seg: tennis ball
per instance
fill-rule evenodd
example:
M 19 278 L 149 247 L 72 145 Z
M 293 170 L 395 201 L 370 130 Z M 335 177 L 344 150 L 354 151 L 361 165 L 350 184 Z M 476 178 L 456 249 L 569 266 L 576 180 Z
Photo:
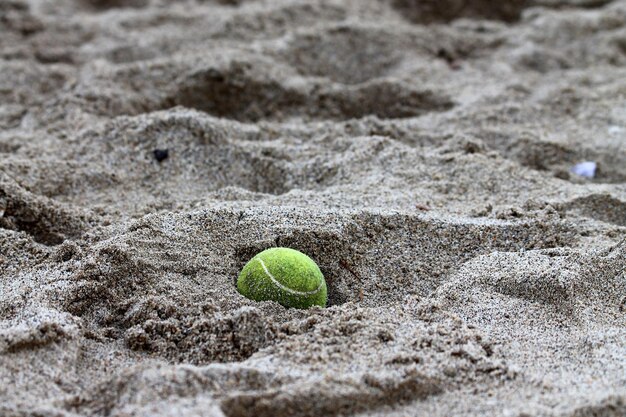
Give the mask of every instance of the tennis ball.
M 268 249 L 259 253 L 246 264 L 239 275 L 237 282 L 237 290 L 247 298 L 257 301 L 275 301 L 286 307 L 305 309 L 315 305 L 323 307 L 327 304 L 327 287 L 324 277 L 316 263 L 306 255 L 293 249 L 279 247 Z

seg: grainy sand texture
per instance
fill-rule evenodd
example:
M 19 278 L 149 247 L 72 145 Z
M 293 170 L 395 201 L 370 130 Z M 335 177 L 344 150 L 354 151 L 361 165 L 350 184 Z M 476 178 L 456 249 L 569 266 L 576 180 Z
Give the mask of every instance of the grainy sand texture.
M 626 417 L 626 0 L 0 0 L 0 417 L 184 417 L 390 416 Z M 328 308 L 286 309 L 273 302 L 253 302 L 238 294 L 234 283 L 241 268 L 256 253 L 277 245 L 304 251 L 318 263 L 328 283 Z M 583 161 L 596 170 L 572 172 Z

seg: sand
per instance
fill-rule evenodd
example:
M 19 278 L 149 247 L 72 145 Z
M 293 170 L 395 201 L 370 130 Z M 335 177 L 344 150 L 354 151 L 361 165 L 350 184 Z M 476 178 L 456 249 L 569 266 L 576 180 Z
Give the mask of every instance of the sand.
M 503 416 L 614 417 L 626 415 L 626 5 L 624 0 L 344 0 L 1 0 L 0 5 L 0 416 L 64 417 L 91 416 L 259 417 L 308 416 Z M 300 249 L 318 262 L 329 286 L 329 307 L 301 311 L 243 298 L 234 287 L 238 272 L 255 253 L 275 245 Z M 593 178 L 574 174 L 571 167 L 585 161 L 598 164 Z

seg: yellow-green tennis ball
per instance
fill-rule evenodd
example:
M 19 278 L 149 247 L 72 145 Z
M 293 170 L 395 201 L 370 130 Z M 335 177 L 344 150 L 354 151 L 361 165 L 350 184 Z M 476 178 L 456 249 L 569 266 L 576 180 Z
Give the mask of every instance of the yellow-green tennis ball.
M 325 307 L 327 302 L 327 287 L 324 277 L 316 263 L 306 255 L 293 249 L 280 247 L 265 250 L 256 255 L 244 266 L 237 280 L 237 289 L 243 296 L 256 301 L 275 301 L 286 307 L 305 309 L 315 305 Z

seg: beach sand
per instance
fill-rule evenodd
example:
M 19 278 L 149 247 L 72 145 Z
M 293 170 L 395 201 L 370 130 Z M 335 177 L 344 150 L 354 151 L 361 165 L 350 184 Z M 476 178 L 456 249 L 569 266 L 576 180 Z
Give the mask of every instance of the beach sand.
M 191 417 L 390 416 L 625 417 L 626 411 L 626 1 L 592 0 L 221 0 L 0 0 L 0 415 L 4 417 L 149 416 Z M 238 294 L 234 283 L 243 265 L 259 251 L 282 245 L 305 252 L 319 264 L 329 287 L 329 307 L 306 310 L 286 309 L 274 302 L 253 302 Z M 584 161 L 597 163 L 594 177 L 575 175 L 571 168 Z

